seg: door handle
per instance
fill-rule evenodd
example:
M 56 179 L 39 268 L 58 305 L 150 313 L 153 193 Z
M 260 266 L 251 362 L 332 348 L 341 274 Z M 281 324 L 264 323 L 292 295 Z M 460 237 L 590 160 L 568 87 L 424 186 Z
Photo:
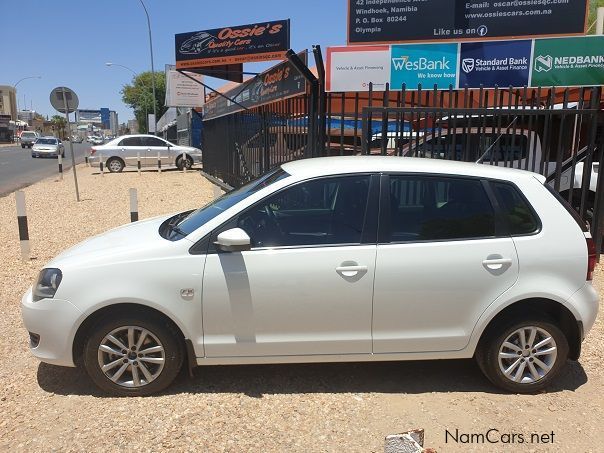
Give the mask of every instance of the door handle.
M 340 273 L 351 272 L 365 272 L 368 270 L 368 266 L 356 265 L 354 266 L 344 266 L 336 267 L 336 272 Z
M 484 266 L 508 265 L 512 265 L 512 259 L 508 258 L 499 258 L 497 259 L 487 259 L 482 262 Z
M 483 266 L 487 269 L 494 272 L 503 272 L 512 265 L 513 261 L 509 258 L 504 258 L 500 256 L 496 256 L 492 258 L 488 257 L 482 261 Z

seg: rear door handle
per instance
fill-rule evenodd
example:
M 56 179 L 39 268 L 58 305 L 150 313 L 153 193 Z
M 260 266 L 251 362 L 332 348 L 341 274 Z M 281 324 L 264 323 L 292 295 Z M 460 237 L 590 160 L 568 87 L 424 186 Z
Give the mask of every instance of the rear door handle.
M 368 271 L 368 267 L 363 265 L 346 265 L 342 266 L 336 267 L 336 272 L 345 277 L 354 277 L 360 273 L 365 273 Z
M 512 259 L 506 258 L 500 258 L 498 259 L 487 259 L 482 262 L 485 266 L 506 265 L 511 265 L 512 263 Z

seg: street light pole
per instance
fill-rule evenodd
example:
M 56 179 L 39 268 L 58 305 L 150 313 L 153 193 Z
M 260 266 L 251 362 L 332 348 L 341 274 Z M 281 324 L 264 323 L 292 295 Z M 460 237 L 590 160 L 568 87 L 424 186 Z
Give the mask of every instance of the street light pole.
M 18 119 L 18 103 L 17 88 L 18 84 L 25 80 L 32 79 L 41 79 L 41 76 L 29 76 L 21 79 L 16 82 L 13 86 L 13 87 L 15 91 L 15 108 L 16 110 L 15 115 L 15 119 L 13 136 L 13 140 L 14 140 L 14 136 L 16 131 L 18 127 L 17 125 Z
M 105 63 L 105 65 L 109 67 L 113 66 L 117 66 L 125 69 L 129 71 L 137 78 L 140 75 L 137 73 L 129 67 L 123 65 L 110 62 Z M 149 131 L 149 122 L 147 112 L 147 107 L 145 102 L 144 104 L 145 118 L 145 122 L 147 126 L 147 134 Z M 145 88 L 149 89 L 145 86 L 147 85 L 143 83 L 142 78 L 140 82 Z
M 154 136 L 157 132 L 157 122 L 156 99 L 155 79 L 154 62 L 153 55 L 152 38 L 151 27 L 149 15 L 146 7 L 143 0 L 139 0 L 145 12 L 147 20 L 149 39 L 150 52 L 151 62 L 152 80 L 153 102 L 154 124 Z

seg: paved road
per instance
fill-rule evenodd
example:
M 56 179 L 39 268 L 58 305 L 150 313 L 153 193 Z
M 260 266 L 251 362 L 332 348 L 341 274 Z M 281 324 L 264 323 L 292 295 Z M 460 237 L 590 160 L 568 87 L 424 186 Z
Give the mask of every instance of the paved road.
M 32 158 L 30 149 L 27 148 L 23 149 L 19 145 L 7 147 L 0 147 L 0 197 L 5 196 L 18 189 L 32 184 L 49 176 L 58 175 L 58 163 L 56 158 Z M 77 163 L 84 162 L 84 157 L 91 144 L 83 143 L 81 144 L 74 144 L 74 151 Z M 71 168 L 71 160 L 69 142 L 64 142 L 66 153 L 64 161 L 64 172 Z

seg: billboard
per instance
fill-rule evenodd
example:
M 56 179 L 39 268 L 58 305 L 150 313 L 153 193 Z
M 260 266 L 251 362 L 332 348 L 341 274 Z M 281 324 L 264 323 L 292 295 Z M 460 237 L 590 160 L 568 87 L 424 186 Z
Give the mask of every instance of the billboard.
M 285 59 L 285 52 L 290 48 L 290 23 L 288 19 L 253 24 L 177 34 L 175 36 L 176 69 L 187 69 L 252 62 Z
M 585 33 L 588 13 L 588 0 L 512 0 L 502 1 L 460 0 L 348 0 L 348 44 L 395 43 L 418 41 L 496 39 L 517 37 L 579 35 Z
M 223 94 L 228 98 L 218 95 L 206 103 L 203 108 L 203 120 L 205 121 L 213 119 L 242 110 L 255 107 L 302 94 L 306 92 L 306 80 L 290 62 L 286 61 L 246 81 L 240 85 Z M 302 60 L 307 65 L 307 51 L 297 54 Z
M 583 86 L 604 85 L 604 36 L 578 37 L 525 40 L 396 45 L 332 47 L 327 49 L 326 79 L 326 91 L 338 92 L 368 91 L 371 82 L 375 91 L 383 91 L 388 82 L 391 90 L 401 90 L 404 83 L 406 90 L 416 90 L 420 83 L 424 89 L 472 88 L 519 87 Z
M 516 41 L 491 41 L 472 43 L 462 43 L 460 50 L 459 88 L 467 87 L 471 88 L 503 86 L 521 87 L 529 85 L 532 40 L 518 40 Z
M 82 123 L 102 123 L 102 118 L 100 110 L 93 110 L 77 109 L 76 114 L 77 122 Z
M 448 89 L 450 85 L 456 86 L 457 76 L 458 44 L 431 44 L 397 45 L 391 46 L 391 86 L 400 87 L 404 84 L 409 87 L 416 87 L 421 84 L 430 88 L 437 84 L 438 89 Z
M 553 40 L 535 39 L 532 63 L 532 86 L 571 86 L 600 85 L 604 84 L 604 36 L 595 36 L 580 38 L 562 38 Z
M 173 69 L 166 70 L 166 89 L 165 106 L 170 107 L 201 107 L 204 103 L 204 86 L 197 82 L 203 82 L 203 75 L 194 73 L 188 73 L 185 75 Z M 188 74 L 191 78 L 187 77 Z

